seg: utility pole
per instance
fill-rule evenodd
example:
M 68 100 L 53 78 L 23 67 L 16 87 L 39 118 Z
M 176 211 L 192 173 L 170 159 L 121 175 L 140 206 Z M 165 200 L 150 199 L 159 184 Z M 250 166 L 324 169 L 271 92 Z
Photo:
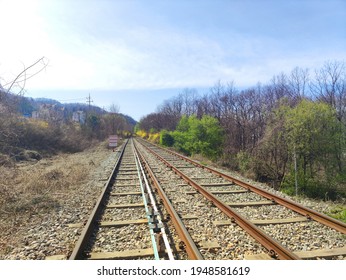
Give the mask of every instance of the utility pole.
M 293 152 L 294 163 L 295 183 L 295 195 L 298 196 L 298 180 L 297 175 L 298 177 L 297 171 L 298 173 L 297 162 L 296 148 L 294 143 L 294 154 Z
M 90 96 L 90 92 L 89 95 L 87 98 L 87 102 L 89 105 L 89 112 L 90 110 L 91 104 L 93 101 Z

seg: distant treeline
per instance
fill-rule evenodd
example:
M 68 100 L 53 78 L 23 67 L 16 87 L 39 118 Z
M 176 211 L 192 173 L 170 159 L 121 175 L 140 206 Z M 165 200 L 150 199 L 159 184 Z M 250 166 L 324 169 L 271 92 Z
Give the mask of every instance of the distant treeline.
M 328 61 L 319 69 L 313 71 L 296 67 L 288 74 L 282 73 L 273 77 L 268 84 L 259 84 L 250 88 L 241 90 L 236 88 L 234 82 L 225 84 L 218 82 L 207 92 L 201 95 L 194 89 L 186 89 L 175 97 L 166 101 L 158 107 L 157 111 L 142 118 L 135 128 L 140 135 L 159 141 L 166 146 L 172 146 L 179 150 L 188 154 L 201 154 L 262 181 L 271 183 L 274 188 L 283 190 L 289 193 L 334 199 L 346 194 L 346 144 L 345 140 L 346 116 L 346 67 L 344 62 L 336 61 Z

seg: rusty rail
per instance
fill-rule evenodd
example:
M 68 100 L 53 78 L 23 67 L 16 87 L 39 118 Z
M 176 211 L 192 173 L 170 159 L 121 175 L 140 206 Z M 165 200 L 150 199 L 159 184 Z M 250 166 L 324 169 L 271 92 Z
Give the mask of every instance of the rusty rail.
M 270 255 L 273 257 L 281 259 L 290 260 L 300 259 L 298 256 L 283 246 L 260 229 L 252 223 L 243 217 L 232 208 L 225 204 L 212 194 L 197 183 L 191 179 L 183 173 L 157 153 L 148 147 L 143 145 L 149 152 L 153 154 L 182 178 L 190 185 L 192 186 L 209 200 L 225 214 L 252 236 L 256 240 L 264 246 L 268 250 Z
M 118 167 L 124 152 L 126 146 L 128 142 L 128 139 L 123 145 L 120 151 L 120 153 L 117 159 L 114 167 L 109 178 L 104 187 L 101 194 L 98 199 L 88 220 L 82 232 L 80 237 L 77 242 L 69 258 L 71 260 L 83 259 L 84 255 L 85 248 L 93 231 L 94 227 L 97 223 L 97 219 L 98 219 L 102 211 L 102 206 L 105 202 L 111 186 L 111 182 L 113 178 L 114 174 Z
M 164 204 L 165 208 L 169 214 L 178 235 L 185 245 L 186 252 L 191 260 L 202 260 L 203 258 L 196 245 L 192 239 L 190 235 L 186 229 L 182 221 L 169 200 L 164 191 L 160 185 L 149 164 L 145 159 L 143 155 L 135 145 L 136 150 L 141 160 L 144 164 L 144 166 L 151 180 L 161 199 L 163 204 Z
M 164 148 L 161 148 L 171 154 L 179 157 L 191 163 L 196 166 L 204 169 L 227 180 L 247 189 L 264 197 L 278 204 L 288 208 L 308 218 L 325 225 L 338 231 L 346 235 L 346 224 L 338 220 L 308 208 L 300 204 L 290 200 L 271 193 L 267 191 L 254 186 L 233 177 L 223 173 L 214 169 L 201 164 L 187 157 Z

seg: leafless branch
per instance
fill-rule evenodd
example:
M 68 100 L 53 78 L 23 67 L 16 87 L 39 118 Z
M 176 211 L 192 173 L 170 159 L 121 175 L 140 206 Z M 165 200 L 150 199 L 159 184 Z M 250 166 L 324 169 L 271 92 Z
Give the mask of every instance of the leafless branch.
M 24 89 L 24 87 L 27 80 L 33 77 L 44 70 L 47 67 L 48 63 L 47 59 L 46 57 L 42 57 L 32 64 L 30 66 L 26 67 L 24 65 L 24 70 L 19 73 L 14 80 L 4 85 L 4 87 L 5 87 L 10 84 L 10 85 L 7 90 L 7 93 L 10 93 L 11 90 L 15 84 L 18 84 L 24 82 L 24 86 L 22 88 L 21 86 L 20 94 Z M 27 75 L 27 71 L 35 66 L 39 64 L 40 63 L 42 63 L 42 65 L 40 69 L 34 73 L 28 76 Z

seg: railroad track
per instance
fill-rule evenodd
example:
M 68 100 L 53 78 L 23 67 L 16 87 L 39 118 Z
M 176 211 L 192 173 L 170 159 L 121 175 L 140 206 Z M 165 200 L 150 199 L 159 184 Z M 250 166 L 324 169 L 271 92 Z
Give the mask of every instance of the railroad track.
M 139 141 L 130 139 L 119 152 L 119 156 L 113 171 L 87 223 L 70 259 L 273 259 L 296 259 L 335 258 L 346 255 L 346 225 L 340 222 L 310 210 L 284 198 L 279 197 L 200 164 L 166 149 L 162 149 L 143 140 Z
M 126 142 L 118 152 L 119 154 L 112 173 L 103 190 L 97 202 L 69 259 L 89 259 L 93 260 L 102 259 L 158 259 L 162 258 L 175 259 L 165 230 L 165 227 L 150 188 L 145 177 L 144 172 L 133 147 L 132 140 Z
M 204 166 L 188 158 L 165 149 L 160 148 L 147 142 L 141 141 L 142 150 L 144 146 L 147 153 L 153 155 L 158 159 L 169 169 L 186 182 L 188 186 L 179 195 L 187 199 L 190 208 L 193 199 L 202 199 L 201 196 L 209 202 L 210 211 L 205 211 L 210 219 L 203 219 L 204 223 L 209 222 L 209 231 L 219 232 L 226 231 L 235 224 L 241 228 L 259 243 L 261 247 L 254 244 L 242 244 L 249 248 L 251 245 L 256 250 L 249 250 L 230 248 L 239 251 L 239 257 L 251 259 L 302 259 L 333 258 L 346 255 L 345 239 L 346 225 L 339 221 L 305 207 L 292 201 L 246 183 L 209 167 Z M 228 256 L 224 249 L 226 245 L 218 236 L 211 237 L 209 233 L 209 239 L 219 241 L 222 246 L 216 242 L 209 241 L 210 248 L 214 242 L 215 249 L 220 255 L 215 258 Z M 216 217 L 210 213 L 217 210 L 221 211 L 223 215 Z M 167 184 L 167 179 L 162 177 L 162 185 Z M 214 258 L 211 254 L 206 254 L 206 258 Z M 154 158 L 151 165 L 156 165 Z M 185 197 L 191 196 L 190 200 Z M 216 226 L 220 230 L 214 229 Z

